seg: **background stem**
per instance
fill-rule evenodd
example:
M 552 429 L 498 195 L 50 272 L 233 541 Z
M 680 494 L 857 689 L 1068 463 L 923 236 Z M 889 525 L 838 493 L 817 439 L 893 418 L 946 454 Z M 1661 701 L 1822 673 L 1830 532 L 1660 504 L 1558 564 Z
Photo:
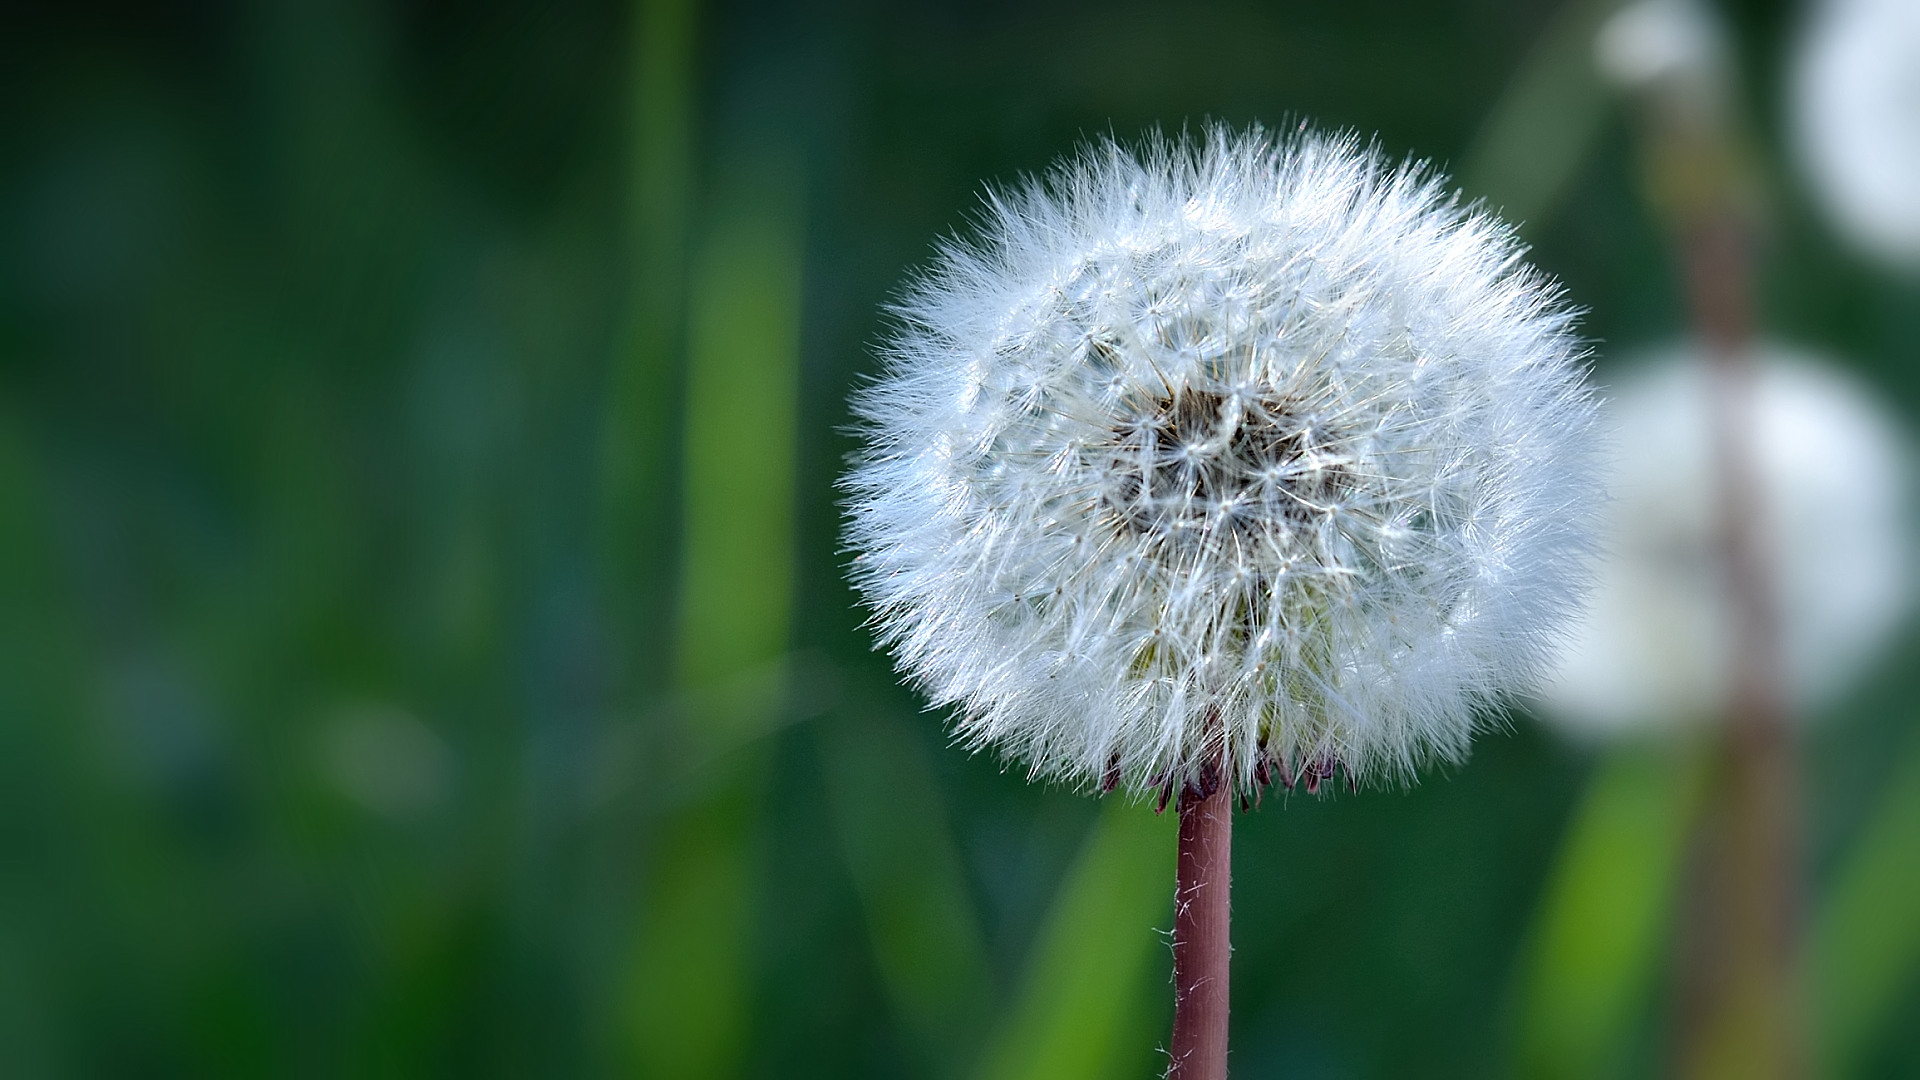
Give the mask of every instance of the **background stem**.
M 1691 902 L 1683 910 L 1677 1072 L 1684 1078 L 1731 1076 L 1792 1078 L 1804 1075 L 1804 1044 L 1798 1005 L 1798 760 L 1779 683 L 1778 612 L 1767 573 L 1758 482 L 1751 443 L 1752 329 L 1749 232 L 1733 213 L 1705 213 L 1681 230 L 1681 254 L 1696 331 L 1707 348 L 1713 390 L 1711 423 L 1719 481 L 1722 555 L 1735 634 L 1731 699 L 1708 776 L 1708 797 L 1696 833 Z
M 1648 194 L 1669 229 L 1695 335 L 1706 353 L 1710 408 L 1705 418 L 1713 448 L 1719 557 L 1730 627 L 1730 698 L 1710 744 L 1699 820 L 1695 823 L 1678 927 L 1673 1070 L 1683 1080 L 1793 1080 L 1806 1074 L 1798 984 L 1799 898 L 1799 765 L 1782 684 L 1778 602 L 1771 573 L 1753 424 L 1754 262 L 1763 209 L 1757 174 L 1736 108 L 1738 86 L 1723 42 L 1706 44 L 1658 75 L 1620 75 L 1641 97 Z M 1706 34 L 1721 33 L 1707 15 Z
M 1190 788 L 1181 795 L 1174 933 L 1174 975 L 1176 996 L 1168 1080 L 1223 1080 L 1227 1075 L 1229 993 L 1232 794 L 1229 786 L 1221 782 L 1205 795 Z

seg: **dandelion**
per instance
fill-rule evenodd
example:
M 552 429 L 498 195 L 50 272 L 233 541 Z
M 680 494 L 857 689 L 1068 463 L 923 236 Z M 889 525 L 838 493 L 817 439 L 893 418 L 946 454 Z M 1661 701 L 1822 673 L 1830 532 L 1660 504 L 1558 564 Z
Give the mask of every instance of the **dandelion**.
M 1031 778 L 1181 801 L 1181 880 L 1176 911 L 1176 1075 L 1215 1076 L 1199 1059 L 1224 1061 L 1226 804 L 1277 781 L 1314 790 L 1331 778 L 1409 777 L 1426 760 L 1461 758 L 1478 721 L 1505 695 L 1529 687 L 1552 654 L 1551 632 L 1578 592 L 1587 516 L 1597 501 L 1586 467 L 1591 412 L 1570 313 L 1556 287 L 1526 265 L 1508 228 L 1448 196 L 1442 179 L 1419 164 L 1393 165 L 1352 138 L 1213 129 L 1196 139 L 1150 138 L 1137 154 L 1106 141 L 1016 190 L 991 194 L 977 238 L 948 241 L 899 303 L 883 376 L 858 398 L 866 446 L 849 479 L 854 580 L 875 613 L 877 635 L 936 706 L 952 706 L 958 741 L 1025 763 Z M 1219 964 L 1183 967 L 1183 947 L 1205 947 Z
M 1914 593 L 1907 441 L 1871 388 L 1809 350 L 1764 341 L 1715 357 L 1699 342 L 1673 343 L 1635 360 L 1606 391 L 1604 481 L 1610 496 L 1599 523 L 1595 588 L 1544 691 L 1542 717 L 1567 734 L 1606 750 L 1568 827 L 1531 939 L 1522 1073 L 1551 1073 L 1592 1058 L 1623 1033 L 1633 989 L 1655 977 L 1661 935 L 1685 942 L 1673 977 L 1687 1005 L 1675 1019 L 1676 1042 L 1695 1063 L 1724 1053 L 1735 1062 L 1716 1075 L 1750 1075 L 1757 1060 L 1787 1076 L 1802 1022 L 1791 1009 L 1753 1010 L 1770 986 L 1797 986 L 1798 920 L 1755 916 L 1755 910 L 1793 913 L 1801 896 L 1791 731 L 1753 738 L 1757 709 L 1740 695 L 1742 650 L 1753 646 L 1727 560 L 1727 365 L 1741 373 L 1733 434 L 1753 493 L 1741 514 L 1778 630 L 1766 669 L 1779 684 L 1782 723 L 1806 720 L 1852 685 L 1905 619 Z M 1567 962 L 1567 949 L 1587 949 L 1593 940 L 1613 941 L 1612 958 L 1599 965 Z M 1716 1026 L 1703 1019 L 1701 987 L 1708 988 L 1738 1020 Z M 1680 915 L 1673 925 L 1645 916 L 1671 908 Z M 1676 1075 L 1715 1075 L 1696 1066 Z
M 1735 617 L 1719 562 L 1718 478 L 1711 434 L 1711 383 L 1705 358 L 1692 346 L 1672 346 L 1639 365 L 1610 389 L 1605 413 L 1612 436 L 1603 470 L 1611 498 L 1602 515 L 1596 585 L 1543 695 L 1548 717 L 1579 736 L 1694 729 L 1725 714 L 1731 703 Z M 1907 440 L 1870 391 L 1830 362 L 1797 348 L 1767 342 L 1755 348 L 1748 418 L 1758 499 L 1756 529 L 1780 616 L 1780 676 L 1795 718 L 1805 718 L 1843 692 L 1886 644 L 1909 610 L 1914 592 Z
M 949 245 L 896 309 L 905 327 L 887 350 L 887 374 L 860 398 L 867 450 L 850 478 L 855 580 L 876 611 L 880 636 L 937 705 L 957 705 L 959 738 L 1027 762 L 1035 778 L 1158 792 L 1219 766 L 1224 783 L 1251 792 L 1262 775 L 1410 773 L 1424 758 L 1459 758 L 1482 710 L 1504 690 L 1527 687 L 1551 653 L 1547 634 L 1576 594 L 1584 521 L 1597 500 L 1585 472 L 1590 413 L 1567 311 L 1501 226 L 1446 199 L 1439 179 L 1414 166 L 1390 168 L 1346 138 L 1236 136 L 1214 129 L 1199 146 L 1151 141 L 1140 158 L 1106 144 L 1014 194 L 994 195 L 980 240 Z
M 1920 271 L 1920 132 L 1920 6 L 1909 0 L 1827 0 L 1810 5 L 1808 20 L 1797 40 L 1789 106 L 1794 146 L 1814 193 L 1848 242 L 1896 267 Z

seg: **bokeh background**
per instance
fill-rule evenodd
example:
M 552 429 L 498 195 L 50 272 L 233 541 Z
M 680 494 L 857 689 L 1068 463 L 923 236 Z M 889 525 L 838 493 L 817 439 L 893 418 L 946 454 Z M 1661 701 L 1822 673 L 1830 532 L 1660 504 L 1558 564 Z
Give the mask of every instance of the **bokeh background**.
M 1601 383 L 1621 355 L 1684 335 L 1687 313 L 1666 240 L 1644 194 L 1629 114 L 1592 70 L 1598 0 L 1078 2 L 238 0 L 162 3 L 10 4 L 0 30 L 0 1071 L 17 1076 L 496 1075 L 1038 1077 L 1150 1076 L 1167 1027 L 1172 823 L 1144 809 L 1026 783 L 1019 769 L 957 750 L 875 654 L 843 576 L 834 479 L 851 447 L 846 402 L 888 330 L 882 304 L 939 237 L 965 225 L 985 182 L 1012 183 L 1090 137 L 1221 121 L 1349 127 L 1451 170 L 1467 196 L 1501 206 L 1587 314 Z M 1606 772 L 1618 750 L 1557 734 L 1523 713 L 1479 741 L 1472 760 L 1409 789 L 1275 798 L 1238 822 L 1233 1047 L 1239 1077 L 1652 1076 L 1668 1052 L 1665 907 L 1558 976 L 1537 928 L 1564 880 L 1601 911 L 1675 832 L 1660 768 Z M 1808 979 L 1836 1075 L 1920 1076 L 1920 637 L 1908 631 L 1806 731 Z M 1758 285 L 1763 330 L 1831 352 L 1903 418 L 1920 412 L 1920 284 L 1844 246 L 1792 165 L 1782 103 L 1805 8 L 1763 0 L 1724 6 L 1768 217 Z M 1645 960 L 1569 1044 L 1608 1052 L 1557 1056 L 1529 996 L 1624 954 Z M 1604 795 L 1632 810 L 1583 871 L 1563 865 L 1577 808 Z

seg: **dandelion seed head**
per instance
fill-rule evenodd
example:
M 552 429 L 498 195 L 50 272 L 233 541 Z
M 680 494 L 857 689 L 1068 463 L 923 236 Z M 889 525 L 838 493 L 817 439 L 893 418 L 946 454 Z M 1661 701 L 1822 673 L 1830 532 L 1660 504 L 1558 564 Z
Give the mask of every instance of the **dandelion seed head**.
M 1604 414 L 1611 435 L 1602 469 L 1610 499 L 1601 513 L 1595 587 L 1571 629 L 1562 657 L 1543 689 L 1544 716 L 1578 738 L 1688 733 L 1724 715 L 1732 700 L 1736 616 L 1722 563 L 1719 482 L 1712 422 L 1714 390 L 1708 359 L 1694 344 L 1676 343 L 1639 358 L 1610 386 Z M 1779 619 L 1779 680 L 1797 719 L 1808 720 L 1850 688 L 1882 654 L 1911 611 L 1917 590 L 1909 439 L 1873 391 L 1828 358 L 1780 342 L 1760 342 L 1752 349 L 1744 441 L 1756 484 L 1756 538 Z
M 1460 758 L 1477 723 L 1503 695 L 1529 687 L 1552 650 L 1549 638 L 1579 589 L 1587 520 L 1596 502 L 1586 446 L 1592 418 L 1570 311 L 1500 223 L 1449 198 L 1442 179 L 1417 164 L 1392 165 L 1351 138 L 1210 129 L 1195 139 L 1150 138 L 1137 153 L 1106 141 L 1017 190 L 990 194 L 977 236 L 948 242 L 900 301 L 882 376 L 857 399 L 866 445 L 848 480 L 855 583 L 873 609 L 877 635 L 936 706 L 952 706 L 959 740 L 1024 762 L 1034 777 L 1152 794 L 1215 769 L 1242 792 L 1266 776 L 1409 775 L 1423 760 Z
M 1863 252 L 1910 274 L 1920 270 L 1920 135 L 1920 7 L 1907 0 L 1825 0 L 1807 5 L 1807 20 L 1795 38 L 1789 85 L 1788 115 L 1793 146 L 1813 194 L 1845 240 Z

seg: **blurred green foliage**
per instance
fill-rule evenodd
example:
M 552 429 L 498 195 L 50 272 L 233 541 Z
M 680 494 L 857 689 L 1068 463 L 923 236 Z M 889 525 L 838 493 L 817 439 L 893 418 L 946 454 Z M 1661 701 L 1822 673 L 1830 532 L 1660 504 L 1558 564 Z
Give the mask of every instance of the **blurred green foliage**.
M 0 45 L 0 865 L 0 1050 L 10 1075 L 1132 1076 L 1150 1070 L 1164 1031 L 1171 829 L 1148 810 L 1027 785 L 1018 769 L 958 752 L 874 654 L 842 577 L 833 481 L 850 446 L 845 403 L 887 327 L 880 306 L 937 235 L 963 225 L 984 181 L 1011 183 L 1091 135 L 1221 119 L 1348 126 L 1462 170 L 1467 194 L 1514 207 L 1541 265 L 1564 278 L 1606 357 L 1682 330 L 1671 270 L 1635 191 L 1626 133 L 1586 77 L 1579 35 L 1603 5 L 1519 0 L 1139 3 L 775 3 L 250 0 L 192 5 L 27 4 Z M 1473 761 L 1408 791 L 1274 799 L 1238 823 L 1234 1043 L 1236 1076 L 1499 1076 L 1525 1042 L 1541 933 L 1590 966 L 1576 923 L 1528 929 L 1554 888 L 1651 881 L 1632 794 L 1651 774 L 1599 760 L 1520 719 L 1483 739 Z M 1808 770 L 1821 1015 L 1851 1076 L 1920 1073 L 1913 883 L 1914 641 L 1815 733 Z M 1770 329 L 1841 351 L 1911 416 L 1920 402 L 1920 296 L 1836 248 L 1781 168 L 1764 290 Z M 1794 22 L 1784 3 L 1733 10 L 1762 133 L 1777 163 L 1777 71 Z M 1661 1057 L 1660 989 L 1622 975 L 1616 1075 L 1649 1075 Z M 1632 909 L 1626 923 L 1657 936 L 1658 913 Z
M 1606 1077 L 1624 1075 L 1633 1049 L 1631 1036 L 1646 1019 L 1663 949 L 1672 938 L 1667 919 L 1676 902 L 1688 833 L 1703 787 L 1699 748 L 1636 745 L 1614 752 L 1598 765 L 1572 818 L 1542 898 L 1542 906 L 1518 974 L 1514 1006 L 1518 1011 L 1515 1073 L 1527 1077 Z

